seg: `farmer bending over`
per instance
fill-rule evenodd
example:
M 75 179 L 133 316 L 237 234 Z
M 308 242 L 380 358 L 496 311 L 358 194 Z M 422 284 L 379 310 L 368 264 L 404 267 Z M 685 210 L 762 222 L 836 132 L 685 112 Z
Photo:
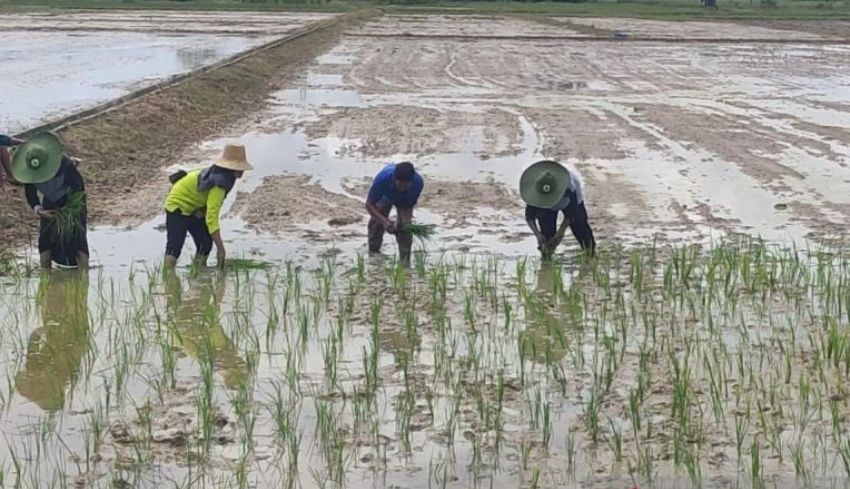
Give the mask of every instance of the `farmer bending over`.
M 180 171 L 173 175 L 171 179 L 173 185 L 165 202 L 167 241 L 164 261 L 164 265 L 169 268 L 175 267 L 183 248 L 187 232 L 191 235 L 196 247 L 195 260 L 204 266 L 215 242 L 218 266 L 223 267 L 226 257 L 226 250 L 221 236 L 219 220 L 220 210 L 227 195 L 244 172 L 253 168 L 247 160 L 244 146 L 227 145 L 224 149 L 222 157 L 212 166 L 187 173 Z
M 50 268 L 53 262 L 64 267 L 88 268 L 89 254 L 87 239 L 87 213 L 84 181 L 74 161 L 65 154 L 60 140 L 52 133 L 42 133 L 25 142 L 15 151 L 11 163 L 11 172 L 17 182 L 24 184 L 27 202 L 40 220 L 38 248 L 42 268 Z
M 583 250 L 593 257 L 596 245 L 592 230 L 589 225 L 580 182 L 579 176 L 555 161 L 540 161 L 527 168 L 521 176 L 520 185 L 521 197 L 526 203 L 525 217 L 538 242 L 538 247 L 544 259 L 550 259 L 555 249 L 562 241 L 568 226 Z M 559 228 L 557 224 L 557 214 L 563 212 L 564 219 Z
M 0 167 L 0 187 L 5 183 L 7 179 L 12 183 L 17 183 L 12 175 L 10 155 L 7 148 L 13 146 L 23 144 L 23 141 L 13 138 L 9 136 L 0 134 Z
M 368 226 L 368 244 L 370 253 L 379 253 L 381 248 L 385 232 L 395 235 L 399 250 L 400 260 L 405 263 L 409 263 L 411 254 L 412 242 L 412 236 L 398 231 L 403 227 L 411 223 L 413 218 L 413 210 L 424 187 L 423 177 L 416 172 L 412 163 L 407 162 L 396 164 L 390 164 L 383 168 L 374 178 L 367 197 L 366 208 L 371 217 Z M 392 222 L 389 217 L 392 206 L 396 206 L 396 222 Z

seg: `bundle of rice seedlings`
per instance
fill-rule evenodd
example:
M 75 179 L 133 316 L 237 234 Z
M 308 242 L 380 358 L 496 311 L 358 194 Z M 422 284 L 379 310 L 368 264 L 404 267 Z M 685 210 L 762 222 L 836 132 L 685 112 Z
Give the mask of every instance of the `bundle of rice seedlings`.
M 63 243 L 75 239 L 85 233 L 85 229 L 81 222 L 81 218 L 85 211 L 85 202 L 84 193 L 80 192 L 74 192 L 68 195 L 67 203 L 57 210 L 52 221 L 52 230 L 58 242 Z
M 400 232 L 407 234 L 421 241 L 430 241 L 436 233 L 436 225 L 430 224 L 417 224 L 411 223 L 400 228 Z

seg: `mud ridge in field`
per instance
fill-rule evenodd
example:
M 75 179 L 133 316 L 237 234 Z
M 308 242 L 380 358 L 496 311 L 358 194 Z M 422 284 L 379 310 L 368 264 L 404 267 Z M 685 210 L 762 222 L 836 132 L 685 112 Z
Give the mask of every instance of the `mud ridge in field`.
M 88 184 L 89 204 L 89 219 L 92 224 L 138 224 L 160 210 L 163 195 L 167 190 L 167 176 L 162 169 L 186 162 L 187 150 L 208 139 L 232 134 L 234 124 L 263 107 L 269 94 L 286 83 L 297 73 L 297 68 L 309 62 L 334 44 L 340 32 L 359 21 L 362 17 L 349 17 L 333 25 L 223 68 L 197 77 L 163 91 L 150 94 L 117 109 L 62 130 L 60 134 L 70 153 L 82 160 L 81 171 Z M 37 223 L 23 203 L 22 191 L 8 187 L 0 191 L 0 223 L 6 231 L 0 238 L 3 247 L 30 241 Z

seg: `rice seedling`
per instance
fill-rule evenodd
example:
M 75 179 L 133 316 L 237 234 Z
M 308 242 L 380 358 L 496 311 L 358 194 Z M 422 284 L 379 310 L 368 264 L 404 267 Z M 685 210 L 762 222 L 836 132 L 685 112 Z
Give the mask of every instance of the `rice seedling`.
M 160 282 L 135 265 L 126 276 L 102 275 L 92 282 L 89 297 L 92 331 L 87 337 L 68 334 L 61 344 L 87 344 L 89 349 L 57 391 L 64 409 L 94 409 L 81 417 L 42 417 L 12 445 L 22 466 L 22 485 L 36 475 L 45 486 L 61 456 L 50 452 L 64 441 L 79 448 L 81 458 L 96 460 L 112 418 L 131 417 L 137 442 L 125 448 L 123 471 L 91 462 L 91 468 L 128 481 L 141 480 L 163 463 L 148 449 L 156 412 L 187 389 L 197 429 L 185 454 L 196 482 L 175 480 L 175 487 L 215 482 L 221 486 L 298 486 L 312 472 L 328 487 L 368 471 L 375 480 L 416 461 L 420 450 L 432 454 L 431 484 L 452 486 L 457 463 L 465 463 L 471 486 L 495 479 L 513 484 L 547 486 L 552 456 L 564 456 L 560 473 L 574 480 L 587 473 L 584 461 L 610 460 L 613 477 L 626 469 L 641 482 L 685 472 L 694 487 L 718 476 L 715 462 L 703 463 L 707 444 L 720 441 L 735 449 L 746 484 L 793 471 L 801 481 L 844 475 L 850 459 L 845 430 L 847 388 L 850 258 L 809 250 L 786 250 L 755 241 L 715 244 L 708 248 L 612 249 L 573 272 L 569 263 L 551 274 L 552 288 L 536 290 L 527 280 L 527 264 L 466 255 L 417 260 L 415 272 L 390 265 L 375 275 L 362 257 L 326 259 L 306 274 L 290 263 L 215 275 L 229 290 L 211 306 L 196 306 L 190 321 L 224 332 L 197 343 L 197 355 L 179 344 L 166 298 L 186 301 L 193 289 L 163 297 Z M 32 330 L 16 327 L 39 319 L 31 285 L 11 284 L 0 312 L 8 326 L 0 329 L 0 358 L 12 368 L 0 393 L 4 412 L 16 413 L 12 395 L 24 381 L 13 371 L 27 369 L 28 350 L 46 342 L 28 338 Z M 227 476 L 214 475 L 219 405 L 233 410 L 236 448 Z M 69 435 L 63 423 L 73 424 L 84 417 L 85 435 Z M 279 466 L 275 481 L 257 475 L 265 463 Z M 16 473 L 9 457 L 0 456 L 10 484 Z M 316 411 L 301 415 L 301 403 L 315 400 Z M 579 404 L 580 426 L 568 424 L 575 406 Z M 273 444 L 274 462 L 257 460 L 269 455 L 263 444 Z M 455 443 L 465 438 L 464 453 L 454 454 Z M 227 374 L 235 364 L 245 372 L 237 377 Z
M 585 405 L 584 417 L 586 426 L 594 443 L 598 441 L 600 430 L 600 417 L 599 413 L 601 406 L 601 400 L 599 395 L 596 391 L 596 389 L 591 389 L 589 401 Z
M 611 446 L 614 457 L 614 462 L 621 462 L 622 458 L 622 447 L 623 441 L 622 432 L 619 426 L 613 421 L 615 420 L 609 418 L 609 425 L 611 436 L 609 441 Z
M 402 226 L 399 230 L 400 233 L 406 234 L 411 236 L 415 239 L 424 242 L 430 241 L 436 234 L 436 225 L 428 224 L 421 224 L 412 223 Z
M 75 239 L 85 233 L 85 229 L 82 223 L 82 218 L 86 211 L 86 201 L 84 192 L 72 192 L 67 196 L 67 200 L 65 205 L 57 209 L 51 221 L 50 228 L 57 242 L 64 243 Z
M 752 442 L 750 451 L 751 459 L 750 469 L 751 481 L 751 486 L 755 489 L 759 489 L 764 487 L 763 464 L 761 457 L 758 437 L 755 437 Z
M 850 439 L 844 438 L 839 442 L 838 449 L 840 458 L 842 462 L 842 466 L 847 477 L 850 477 Z

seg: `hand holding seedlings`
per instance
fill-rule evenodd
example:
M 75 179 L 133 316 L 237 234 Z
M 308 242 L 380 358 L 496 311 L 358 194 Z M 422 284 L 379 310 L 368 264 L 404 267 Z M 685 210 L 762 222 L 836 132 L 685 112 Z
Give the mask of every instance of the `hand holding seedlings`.
M 580 180 L 578 173 L 563 166 L 559 162 L 544 160 L 529 166 L 520 177 L 520 196 L 526 204 L 525 217 L 527 224 L 537 238 L 539 250 L 544 259 L 548 259 L 563 239 L 567 228 L 571 230 L 582 250 L 589 250 L 590 254 L 594 254 L 596 245 L 593 232 L 589 225 Z M 564 219 L 557 228 L 558 213 L 563 213 Z
M 54 219 L 56 212 L 56 210 L 46 210 L 41 207 L 43 206 L 37 205 L 35 211 L 36 215 L 41 218 L 46 219 Z
M 384 224 L 385 231 L 389 234 L 393 235 L 397 234 L 398 230 L 397 229 L 396 224 L 388 219 L 387 218 Z

